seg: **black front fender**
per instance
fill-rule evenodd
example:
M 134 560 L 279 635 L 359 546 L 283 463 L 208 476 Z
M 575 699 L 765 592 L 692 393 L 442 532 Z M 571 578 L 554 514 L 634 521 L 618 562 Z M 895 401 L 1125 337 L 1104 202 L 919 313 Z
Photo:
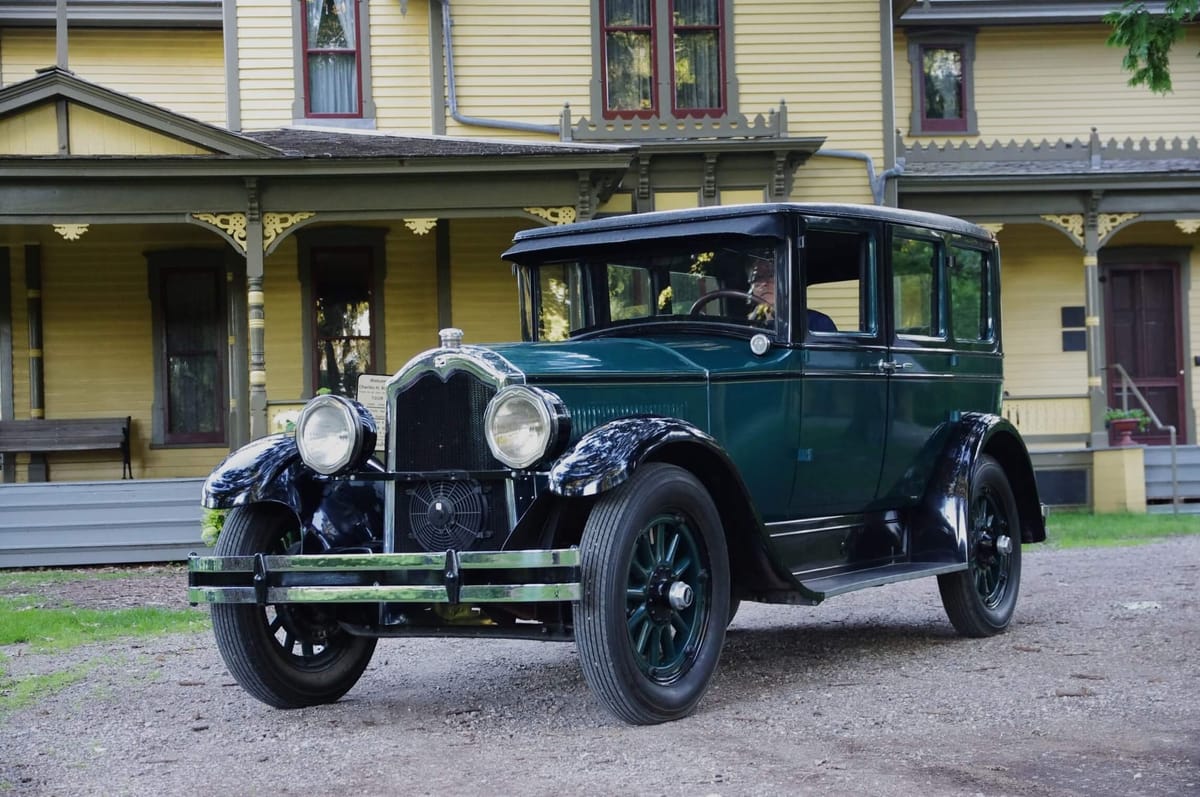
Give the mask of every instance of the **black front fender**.
M 697 444 L 718 454 L 724 461 L 729 459 L 715 439 L 690 423 L 674 418 L 650 416 L 638 416 L 615 420 L 590 430 L 569 450 L 554 462 L 549 474 L 549 485 L 552 492 L 569 497 L 599 495 L 627 481 L 634 469 L 656 450 L 664 446 L 683 442 Z
M 1018 509 L 1021 541 L 1027 543 L 1045 541 L 1045 525 L 1030 457 L 1018 431 L 1005 418 L 985 413 L 963 413 L 961 420 L 952 427 L 922 501 L 914 527 L 912 553 L 915 560 L 931 562 L 966 563 L 969 556 L 967 538 L 972 475 L 977 459 L 985 453 L 997 460 L 1005 472 L 1013 491 Z
M 302 462 L 294 438 L 287 435 L 274 435 L 253 441 L 229 455 L 204 482 L 201 504 L 209 509 L 226 509 L 258 503 L 277 503 L 288 507 L 299 519 L 306 538 L 305 552 L 364 547 L 369 548 L 383 537 L 384 482 L 380 481 L 358 481 L 353 478 L 330 479 L 316 474 Z

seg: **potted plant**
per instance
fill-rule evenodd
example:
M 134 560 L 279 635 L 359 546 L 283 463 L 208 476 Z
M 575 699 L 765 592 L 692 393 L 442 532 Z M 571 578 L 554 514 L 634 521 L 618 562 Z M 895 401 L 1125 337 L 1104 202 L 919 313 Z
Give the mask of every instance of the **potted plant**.
M 1148 414 L 1140 408 L 1127 409 L 1113 408 L 1107 408 L 1105 415 L 1106 425 L 1118 436 L 1116 446 L 1126 446 L 1133 445 L 1132 432 L 1137 431 L 1144 431 L 1148 428 L 1150 421 Z

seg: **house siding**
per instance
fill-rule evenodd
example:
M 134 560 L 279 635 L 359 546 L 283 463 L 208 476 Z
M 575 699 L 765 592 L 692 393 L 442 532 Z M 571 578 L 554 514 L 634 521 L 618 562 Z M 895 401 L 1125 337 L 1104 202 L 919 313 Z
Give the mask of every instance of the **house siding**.
M 57 115 L 55 104 L 49 103 L 20 114 L 0 120 L 0 154 L 11 155 L 54 155 L 58 153 Z
M 297 3 L 287 0 L 255 0 L 237 3 L 238 53 L 241 119 L 244 130 L 270 129 L 292 123 L 298 76 L 294 74 L 293 13 Z
M 455 0 L 453 36 L 457 97 L 461 115 L 557 126 L 565 102 L 570 104 L 576 117 L 590 115 L 590 87 L 593 76 L 590 3 L 584 2 L 564 3 L 520 2 L 499 6 L 489 0 Z M 461 125 L 447 116 L 447 134 L 513 138 L 546 138 L 545 134 Z
M 197 155 L 214 154 L 210 151 L 136 126 L 76 104 L 70 104 L 67 109 L 70 122 L 69 146 L 71 155 L 121 155 L 144 156 L 173 155 Z
M 110 29 L 71 29 L 69 41 L 69 68 L 82 78 L 211 124 L 224 125 L 226 121 L 224 63 L 222 33 L 214 30 Z M 0 30 L 0 76 L 6 85 L 33 78 L 36 70 L 56 64 L 54 30 L 9 28 Z
M 400 4 L 392 0 L 374 0 L 369 7 L 371 26 L 371 69 L 377 128 L 391 132 L 429 134 L 433 131 L 430 87 L 432 82 L 430 58 L 429 29 L 431 3 L 409 3 L 407 14 L 402 14 Z
M 520 219 L 463 219 L 452 222 L 451 260 L 452 316 L 455 325 L 464 329 L 468 344 L 520 340 L 520 326 L 517 284 L 510 266 L 498 257 L 518 230 L 536 227 L 536 223 Z
M 1200 64 L 1184 41 L 1171 63 L 1174 91 L 1166 96 L 1152 94 L 1147 88 L 1127 86 L 1129 74 L 1121 69 L 1121 51 L 1104 43 L 1111 29 L 1100 25 L 1067 25 L 1063 26 L 986 28 L 979 31 L 975 42 L 974 93 L 979 135 L 968 140 L 997 141 L 1086 140 L 1093 126 L 1104 139 L 1146 136 L 1194 136 L 1200 127 Z M 905 35 L 899 32 L 895 44 L 897 121 L 909 140 L 917 140 L 907 131 L 913 98 Z M 943 133 L 919 138 L 923 140 L 954 138 L 954 134 Z
M 857 1 L 833 3 L 817 2 L 778 3 L 762 1 L 735 3 L 736 59 L 741 111 L 750 116 L 778 107 L 781 97 L 787 100 L 790 136 L 826 136 L 824 148 L 856 151 L 871 156 L 882 171 L 884 91 L 880 47 L 879 3 Z M 873 201 L 864 163 L 824 157 L 819 154 L 797 171 L 792 198 L 801 201 Z

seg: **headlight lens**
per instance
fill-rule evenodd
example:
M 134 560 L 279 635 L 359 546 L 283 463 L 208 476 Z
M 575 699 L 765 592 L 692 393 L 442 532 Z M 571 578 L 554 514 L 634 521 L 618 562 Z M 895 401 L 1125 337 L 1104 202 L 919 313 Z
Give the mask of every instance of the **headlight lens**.
M 518 385 L 504 388 L 489 403 L 485 416 L 485 426 L 488 445 L 494 456 L 508 467 L 519 469 L 526 468 L 540 461 L 560 440 L 564 426 L 570 430 L 561 400 L 552 394 L 535 388 Z
M 323 395 L 312 399 L 299 414 L 296 426 L 296 440 L 302 459 L 307 466 L 322 474 L 331 475 L 360 464 L 364 451 L 369 455 L 368 441 L 373 448 L 375 435 L 373 425 L 359 410 L 355 403 L 341 396 Z

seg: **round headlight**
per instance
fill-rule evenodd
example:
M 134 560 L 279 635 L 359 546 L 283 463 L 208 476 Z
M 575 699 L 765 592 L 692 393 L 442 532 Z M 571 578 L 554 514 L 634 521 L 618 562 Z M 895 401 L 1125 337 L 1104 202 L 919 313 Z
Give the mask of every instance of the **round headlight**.
M 356 404 L 348 399 L 334 395 L 322 395 L 313 399 L 303 408 L 296 422 L 296 441 L 302 459 L 307 466 L 320 473 L 328 475 L 335 474 L 349 467 L 360 465 L 364 452 L 370 453 L 368 445 L 374 446 L 374 425 L 359 412 Z
M 569 426 L 561 400 L 545 391 L 516 384 L 501 390 L 489 403 L 485 416 L 486 437 L 490 450 L 497 459 L 511 468 L 522 469 L 537 463 L 559 442 L 564 422 Z

